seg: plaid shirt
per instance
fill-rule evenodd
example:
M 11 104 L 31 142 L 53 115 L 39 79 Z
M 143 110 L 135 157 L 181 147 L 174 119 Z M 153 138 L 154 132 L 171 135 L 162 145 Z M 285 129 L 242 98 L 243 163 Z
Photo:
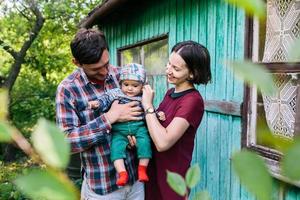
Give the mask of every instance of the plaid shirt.
M 85 178 L 90 188 L 97 194 L 104 195 L 112 192 L 118 189 L 116 182 L 117 175 L 113 164 L 110 159 L 111 129 L 111 125 L 103 113 L 98 110 L 93 110 L 88 108 L 88 102 L 99 99 L 105 91 L 118 87 L 119 72 L 120 68 L 110 66 L 108 76 L 104 83 L 104 86 L 89 81 L 86 75 L 81 68 L 76 69 L 72 74 L 62 81 L 58 87 L 56 97 L 56 118 L 58 126 L 65 132 L 71 145 L 71 151 L 75 153 L 80 151 L 82 167 L 85 173 Z M 129 183 L 132 184 L 137 180 L 137 166 L 135 152 L 127 151 L 127 155 L 125 162 L 126 167 L 129 174 Z

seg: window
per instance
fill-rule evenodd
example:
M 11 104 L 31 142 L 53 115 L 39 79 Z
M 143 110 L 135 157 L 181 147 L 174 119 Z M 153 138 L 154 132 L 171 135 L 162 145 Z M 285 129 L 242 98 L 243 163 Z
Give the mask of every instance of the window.
M 274 136 L 279 137 L 285 140 L 292 140 L 300 131 L 300 63 L 287 63 L 287 58 L 289 47 L 294 40 L 299 36 L 300 32 L 299 25 L 300 15 L 292 15 L 292 12 L 300 10 L 294 2 L 280 2 L 266 5 L 269 13 L 266 24 L 260 21 L 251 21 L 254 23 L 249 23 L 250 39 L 253 39 L 249 45 L 252 52 L 252 61 L 265 65 L 274 76 L 276 85 L 279 89 L 275 95 L 271 96 L 262 95 L 255 87 L 247 87 L 245 91 L 244 106 L 244 114 L 245 118 L 244 125 L 243 146 L 256 151 L 264 158 L 273 176 L 277 178 L 291 183 L 300 187 L 300 182 L 292 182 L 283 176 L 280 172 L 279 160 L 281 159 L 282 153 L 279 149 L 266 142 L 261 143 L 261 132 L 270 131 Z
M 162 100 L 166 92 L 169 87 L 166 77 L 165 69 L 168 61 L 168 39 L 167 35 L 163 35 L 163 36 L 155 38 L 156 39 L 149 40 L 136 44 L 118 49 L 118 62 L 119 66 L 123 66 L 129 63 L 134 62 L 141 64 L 145 67 L 147 75 L 147 82 L 151 85 L 155 92 L 155 96 L 153 104 L 156 108 Z
M 152 75 L 164 75 L 165 73 L 165 67 L 168 60 L 168 40 L 165 35 L 164 37 L 159 38 L 151 41 L 149 41 L 129 47 L 119 49 L 119 56 L 120 60 L 119 62 L 120 66 L 123 66 L 129 63 L 135 62 L 143 65 L 147 71 L 147 75 L 151 76 Z

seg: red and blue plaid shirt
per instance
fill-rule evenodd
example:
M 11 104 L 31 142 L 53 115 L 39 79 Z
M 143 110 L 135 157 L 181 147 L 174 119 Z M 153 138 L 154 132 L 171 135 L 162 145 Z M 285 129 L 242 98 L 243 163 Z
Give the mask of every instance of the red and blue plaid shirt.
M 82 167 L 85 173 L 85 178 L 90 188 L 97 194 L 104 195 L 114 191 L 118 189 L 116 182 L 117 175 L 113 164 L 110 159 L 111 129 L 111 125 L 103 113 L 98 110 L 89 109 L 88 102 L 90 101 L 97 100 L 107 90 L 115 88 L 119 86 L 118 81 L 120 68 L 116 67 L 110 66 L 108 75 L 103 85 L 91 82 L 81 68 L 76 69 L 73 73 L 62 81 L 58 87 L 56 97 L 56 120 L 58 125 L 66 134 L 71 146 L 71 150 L 73 153 L 80 152 Z M 126 167 L 129 174 L 129 183 L 132 184 L 137 180 L 137 166 L 135 152 L 128 150 L 125 162 Z

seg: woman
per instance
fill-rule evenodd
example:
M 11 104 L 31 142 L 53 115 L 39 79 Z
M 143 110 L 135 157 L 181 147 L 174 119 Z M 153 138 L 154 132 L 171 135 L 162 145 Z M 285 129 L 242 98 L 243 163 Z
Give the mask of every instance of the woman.
M 155 146 L 153 154 L 153 158 L 149 166 L 149 176 L 150 180 L 146 187 L 146 200 L 180 200 L 184 198 L 176 194 L 169 186 L 166 181 L 166 170 L 178 173 L 184 177 L 191 163 L 195 135 L 202 118 L 204 110 L 204 105 L 203 100 L 199 92 L 195 88 L 194 84 L 206 84 L 211 80 L 210 61 L 210 56 L 208 50 L 200 44 L 193 41 L 185 41 L 175 45 L 172 49 L 167 66 L 166 71 L 168 83 L 172 83 L 175 87 L 168 90 L 157 111 L 161 111 L 165 113 L 165 120 L 160 122 L 155 114 L 153 104 L 154 93 L 149 85 L 144 86 L 142 102 L 146 115 L 146 121 L 148 126 L 149 132 Z

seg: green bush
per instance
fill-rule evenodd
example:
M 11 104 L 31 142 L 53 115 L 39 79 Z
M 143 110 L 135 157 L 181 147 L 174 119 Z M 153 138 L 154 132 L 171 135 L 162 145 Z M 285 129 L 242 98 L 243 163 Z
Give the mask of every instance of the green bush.
M 23 159 L 16 162 L 10 163 L 5 163 L 0 161 L 0 199 L 3 200 L 26 200 L 27 198 L 21 194 L 21 193 L 16 187 L 13 183 L 14 179 L 21 174 L 26 174 L 30 171 L 28 170 L 34 168 L 39 168 L 39 166 L 33 164 L 31 160 L 27 160 Z

